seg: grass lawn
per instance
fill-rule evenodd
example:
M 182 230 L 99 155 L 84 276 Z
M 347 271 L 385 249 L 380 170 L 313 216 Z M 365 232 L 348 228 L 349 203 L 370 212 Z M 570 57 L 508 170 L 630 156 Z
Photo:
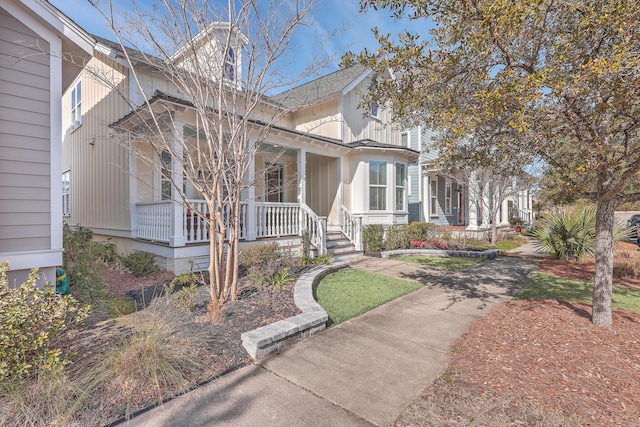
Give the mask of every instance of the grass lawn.
M 554 299 L 592 304 L 593 287 L 593 283 L 589 281 L 563 278 L 540 272 L 535 274 L 532 278 L 520 291 L 515 297 L 515 299 Z M 612 308 L 622 309 L 640 312 L 640 289 L 632 289 L 623 286 L 613 285 Z
M 478 264 L 485 260 L 478 258 L 457 257 L 439 256 L 409 255 L 395 258 L 394 260 L 413 263 L 423 265 L 427 265 L 433 267 L 456 271 L 468 268 Z
M 517 237 L 512 239 L 502 240 L 497 241 L 495 247 L 500 250 L 504 252 L 521 246 L 528 242 L 528 239 L 521 237 Z
M 419 283 L 389 277 L 377 274 L 351 269 L 344 269 L 323 278 L 314 290 L 314 296 L 316 300 L 328 313 L 329 319 L 327 323 L 328 327 L 342 322 L 357 316 L 383 304 L 422 287 Z

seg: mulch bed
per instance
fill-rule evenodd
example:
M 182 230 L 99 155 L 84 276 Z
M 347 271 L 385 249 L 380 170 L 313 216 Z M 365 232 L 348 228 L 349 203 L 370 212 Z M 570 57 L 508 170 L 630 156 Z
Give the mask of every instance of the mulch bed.
M 238 299 L 224 304 L 221 311 L 221 321 L 217 324 L 210 321 L 207 316 L 210 299 L 208 287 L 204 284 L 198 287 L 193 312 L 185 311 L 182 323 L 185 333 L 197 334 L 205 346 L 199 356 L 202 360 L 203 368 L 198 377 L 191 378 L 193 385 L 209 380 L 222 372 L 248 364 L 252 361 L 241 344 L 241 334 L 254 329 L 300 313 L 293 300 L 294 279 L 282 288 L 269 291 L 266 287 L 256 286 L 245 276 L 240 279 L 238 287 Z M 89 323 L 84 323 L 79 331 L 71 331 L 62 337 L 60 344 L 64 351 L 75 355 L 74 365 L 86 371 L 101 359 L 101 353 L 111 345 L 131 333 L 131 329 L 117 320 L 99 321 L 105 319 L 105 313 L 97 309 L 91 314 Z M 130 300 L 144 300 L 144 306 L 148 305 L 153 298 L 163 298 L 161 290 L 175 276 L 165 271 L 159 271 L 147 277 L 136 277 L 113 267 L 102 272 L 109 289 L 108 294 Z M 104 406 L 94 409 L 95 422 L 99 425 L 114 421 L 122 415 L 122 408 Z M 134 411 L 157 403 L 152 395 L 146 396 L 142 390 L 136 396 L 139 400 L 132 403 Z M 299 276 L 304 270 L 292 271 L 293 276 Z
M 591 307 L 587 304 L 545 300 L 541 301 L 512 301 L 502 304 L 476 323 L 455 346 L 450 369 L 463 375 L 465 384 L 483 403 L 474 410 L 483 412 L 488 400 L 513 399 L 533 403 L 546 411 L 578 417 L 580 425 L 625 426 L 640 425 L 640 313 L 615 310 L 613 328 L 596 327 L 590 323 Z M 241 345 L 240 336 L 243 332 L 297 314 L 298 310 L 293 301 L 293 283 L 270 296 L 264 288 L 253 286 L 245 277 L 240 284 L 238 301 L 225 304 L 222 311 L 222 322 L 217 325 L 202 321 L 209 301 L 206 287 L 199 288 L 200 298 L 194 312 L 185 318 L 185 323 L 206 333 L 210 344 L 207 355 L 213 365 L 203 377 L 251 362 Z M 141 290 L 141 284 L 156 287 L 170 278 L 165 271 L 141 280 L 121 271 L 105 270 L 105 277 L 112 295 L 122 295 Z M 539 262 L 541 271 L 561 276 L 586 280 L 593 280 L 594 264 L 592 260 L 581 262 L 554 261 L 544 259 Z M 108 321 L 96 329 L 82 330 L 76 342 L 99 347 L 107 344 L 109 333 L 104 334 L 104 329 L 110 329 Z M 430 414 L 430 425 L 483 425 L 478 416 L 475 422 L 450 423 L 436 414 Z M 408 410 L 400 416 L 396 425 L 420 425 Z M 511 425 L 520 425 L 521 414 L 515 405 Z M 630 286 L 640 286 L 640 279 L 626 279 L 616 282 Z M 435 387 L 446 399 L 446 385 Z M 504 405 L 503 411 L 509 412 L 511 405 Z M 636 248 L 630 244 L 625 249 Z
M 640 426 L 640 313 L 615 309 L 612 328 L 594 326 L 591 322 L 591 305 L 552 300 L 522 301 L 505 302 L 475 323 L 454 346 L 448 371 L 402 413 L 395 426 L 424 425 L 539 425 Z M 541 259 L 539 265 L 541 271 L 563 277 L 593 281 L 596 264 L 592 258 L 582 262 Z M 640 280 L 636 278 L 615 279 L 617 284 L 633 287 L 640 286 Z M 486 415 L 489 407 L 499 412 L 507 421 L 503 424 Z M 624 243 L 618 249 L 636 252 L 636 245 Z M 540 410 L 549 417 L 539 423 Z M 549 422 L 556 415 L 562 420 L 556 424 Z M 459 376 L 451 380 L 452 373 Z
M 590 321 L 591 307 L 586 304 L 547 300 L 537 301 L 513 301 L 500 305 L 488 316 L 476 322 L 456 346 L 461 352 L 453 356 L 451 365 L 462 372 L 467 380 L 478 387 L 479 391 L 502 389 L 520 398 L 534 401 L 551 410 L 576 415 L 599 425 L 616 425 L 625 426 L 638 425 L 640 419 L 640 314 L 621 310 L 614 311 L 612 328 L 595 327 Z

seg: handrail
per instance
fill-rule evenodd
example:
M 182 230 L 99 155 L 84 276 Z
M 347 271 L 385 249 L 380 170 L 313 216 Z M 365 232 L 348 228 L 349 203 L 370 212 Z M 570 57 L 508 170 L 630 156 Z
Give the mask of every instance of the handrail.
M 326 242 L 326 217 L 319 217 L 309 206 L 304 203 L 300 203 L 300 234 L 306 231 L 309 235 L 311 245 L 317 250 L 318 255 L 326 255 L 327 251 Z
M 342 204 L 340 208 L 341 214 L 340 221 L 341 231 L 354 245 L 356 250 L 360 251 L 363 247 L 362 242 L 362 224 L 363 216 L 355 216 Z

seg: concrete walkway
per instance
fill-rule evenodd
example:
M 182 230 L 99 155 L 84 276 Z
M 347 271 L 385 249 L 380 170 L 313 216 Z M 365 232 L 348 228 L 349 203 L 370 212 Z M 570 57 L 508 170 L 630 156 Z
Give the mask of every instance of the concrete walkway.
M 447 366 L 451 347 L 474 321 L 499 303 L 509 299 L 536 272 L 535 262 L 526 257 L 499 257 L 461 272 L 452 272 L 391 260 L 361 257 L 350 264 L 354 268 L 419 282 L 426 286 L 420 289 L 287 348 L 281 352 L 235 372 L 130 420 L 126 425 L 139 426 L 338 426 L 388 426 Z M 521 248 L 526 254 L 530 248 Z

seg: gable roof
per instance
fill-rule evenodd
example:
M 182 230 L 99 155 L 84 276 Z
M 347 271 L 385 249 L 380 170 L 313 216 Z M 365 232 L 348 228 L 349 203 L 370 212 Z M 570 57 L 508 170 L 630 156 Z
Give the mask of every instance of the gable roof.
M 290 109 L 295 109 L 316 103 L 331 96 L 339 93 L 367 69 L 363 65 L 357 64 L 349 68 L 339 70 L 306 83 L 279 94 L 272 97 L 273 100 Z

